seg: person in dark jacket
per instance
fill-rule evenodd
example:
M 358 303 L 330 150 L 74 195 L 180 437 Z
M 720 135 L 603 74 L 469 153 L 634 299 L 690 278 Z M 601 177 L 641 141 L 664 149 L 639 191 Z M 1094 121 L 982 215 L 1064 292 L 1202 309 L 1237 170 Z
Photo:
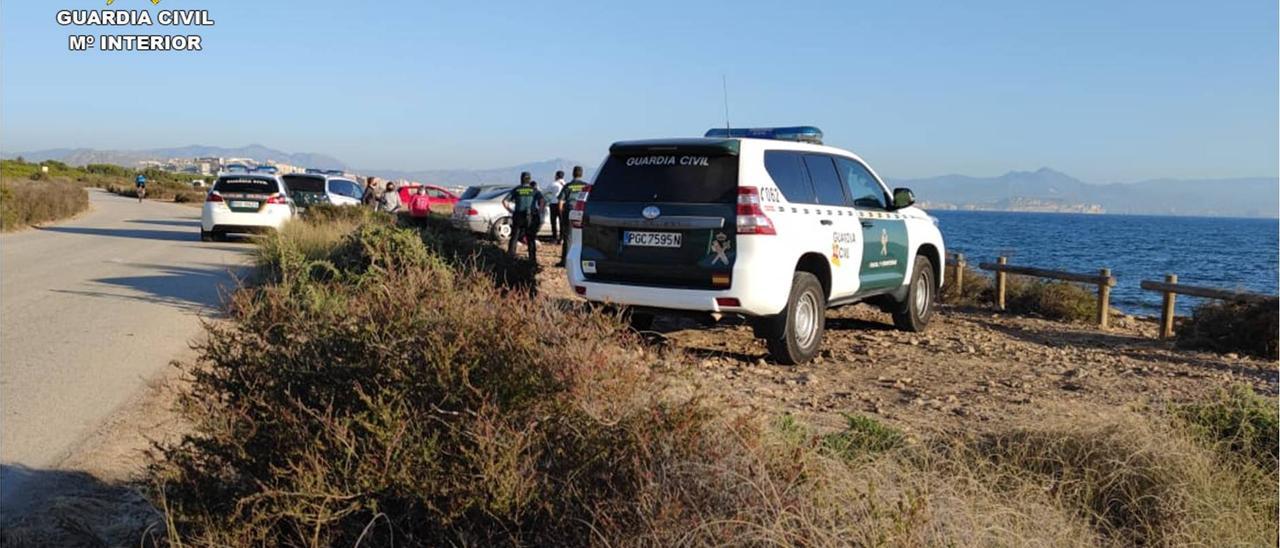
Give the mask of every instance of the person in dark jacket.
M 512 190 L 503 201 L 503 205 L 511 214 L 511 234 L 508 243 L 508 253 L 513 259 L 516 255 L 517 242 L 523 238 L 527 239 L 530 260 L 536 262 L 537 235 L 541 224 L 541 213 L 546 204 L 546 200 L 536 183 L 528 172 L 522 172 L 521 177 L 521 184 Z
M 567 257 L 572 230 L 569 218 L 580 193 L 588 190 L 590 186 L 586 181 L 582 180 L 583 174 L 583 166 L 574 166 L 573 171 L 573 180 L 563 186 L 558 198 L 561 215 L 561 227 L 563 232 L 561 236 L 561 258 L 557 266 L 564 266 Z

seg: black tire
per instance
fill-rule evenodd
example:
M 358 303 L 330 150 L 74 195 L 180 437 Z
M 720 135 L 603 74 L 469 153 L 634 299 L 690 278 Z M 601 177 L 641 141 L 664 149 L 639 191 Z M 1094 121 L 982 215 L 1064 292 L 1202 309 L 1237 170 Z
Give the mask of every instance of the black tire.
M 227 237 L 225 233 L 215 231 L 211 231 L 210 234 L 213 242 L 223 242 L 227 241 Z
M 489 231 L 489 235 L 494 241 L 503 242 L 512 234 L 511 221 L 511 217 L 505 217 L 492 223 Z
M 214 241 L 214 236 L 210 231 L 206 231 L 201 228 L 201 233 L 200 238 L 202 242 L 210 242 Z
M 917 255 L 913 267 L 913 274 L 905 300 L 893 314 L 894 325 L 902 331 L 916 332 L 924 331 L 936 309 L 937 284 L 931 259 L 923 255 Z
M 793 365 L 805 363 L 813 359 L 820 349 L 825 326 L 826 294 L 817 277 L 807 272 L 796 272 L 793 276 L 793 282 L 787 306 L 781 313 L 770 317 L 760 318 L 753 322 L 753 331 L 764 340 L 772 359 L 783 365 Z

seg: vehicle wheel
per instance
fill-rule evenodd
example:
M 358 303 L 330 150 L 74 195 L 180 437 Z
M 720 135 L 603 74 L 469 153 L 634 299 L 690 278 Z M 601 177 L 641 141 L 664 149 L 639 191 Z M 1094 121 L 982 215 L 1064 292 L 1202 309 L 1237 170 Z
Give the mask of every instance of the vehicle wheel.
M 780 314 L 756 320 L 753 330 L 759 336 L 763 338 L 772 358 L 780 364 L 793 365 L 808 362 L 816 355 L 820 347 L 824 331 L 826 303 L 825 293 L 821 284 L 813 274 L 806 272 L 796 272 L 793 276 L 793 282 L 787 306 Z
M 508 217 L 497 220 L 491 225 L 490 232 L 490 236 L 494 239 L 500 241 L 505 241 L 510 237 L 512 232 L 511 219 Z
M 227 240 L 227 237 L 225 233 L 211 231 L 210 234 L 213 242 L 223 242 Z
M 213 235 L 210 231 L 206 231 L 201 228 L 201 233 L 200 237 L 202 242 L 212 242 L 214 239 Z
M 924 330 L 927 326 L 934 312 L 935 307 L 936 289 L 933 266 L 931 260 L 923 255 L 918 255 L 913 266 L 913 274 L 906 299 L 893 314 L 894 323 L 897 328 L 904 331 L 917 332 Z
M 637 331 L 646 331 L 651 330 L 655 317 L 652 313 L 638 312 L 629 311 L 627 315 L 628 324 L 629 324 L 631 328 Z

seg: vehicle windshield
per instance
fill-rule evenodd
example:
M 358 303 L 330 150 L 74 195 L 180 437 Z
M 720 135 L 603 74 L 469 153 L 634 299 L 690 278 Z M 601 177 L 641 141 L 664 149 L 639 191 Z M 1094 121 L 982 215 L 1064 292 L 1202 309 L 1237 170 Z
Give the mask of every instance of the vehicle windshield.
M 310 192 L 325 193 L 325 179 L 321 177 L 302 175 L 286 175 L 283 178 L 291 193 L 300 192 Z
M 279 193 L 279 186 L 275 178 L 267 177 L 238 176 L 232 177 L 221 178 L 216 182 L 214 190 L 223 193 L 269 194 Z
M 736 202 L 738 166 L 738 158 L 734 156 L 714 156 L 703 153 L 682 153 L 679 149 L 668 152 L 627 155 L 611 154 L 602 167 L 592 187 L 591 201 L 632 202 L 709 203 L 731 203 Z

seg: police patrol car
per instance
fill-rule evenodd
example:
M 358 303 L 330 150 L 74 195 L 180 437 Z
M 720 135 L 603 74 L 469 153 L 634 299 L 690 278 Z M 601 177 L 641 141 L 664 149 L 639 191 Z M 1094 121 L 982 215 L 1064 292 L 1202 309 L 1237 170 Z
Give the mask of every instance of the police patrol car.
M 927 327 L 943 277 L 944 241 L 932 218 L 915 206 L 910 189 L 888 190 L 879 177 L 854 153 L 821 145 L 822 133 L 814 126 L 788 128 L 712 129 L 703 138 L 615 142 L 589 190 L 580 196 L 571 217 L 575 230 L 567 264 L 569 280 L 577 294 L 591 301 L 629 307 L 633 323 L 642 329 L 657 314 L 673 311 L 745 316 L 777 362 L 791 364 L 807 362 L 819 352 L 826 308 L 866 301 L 892 313 L 896 327 L 915 332 Z

